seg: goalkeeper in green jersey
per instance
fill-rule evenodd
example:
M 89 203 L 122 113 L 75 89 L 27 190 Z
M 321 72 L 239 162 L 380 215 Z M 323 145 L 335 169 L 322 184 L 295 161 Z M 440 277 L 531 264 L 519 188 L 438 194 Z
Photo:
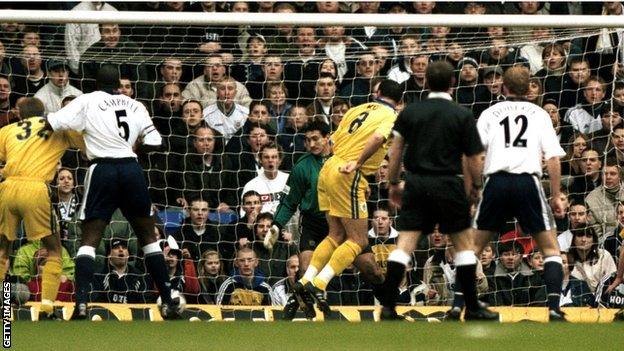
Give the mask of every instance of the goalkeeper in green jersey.
M 301 233 L 299 244 L 299 250 L 300 272 L 305 272 L 312 259 L 312 254 L 317 245 L 327 236 L 329 229 L 325 214 L 319 210 L 317 190 L 317 184 L 319 173 L 326 159 L 330 156 L 331 150 L 329 139 L 329 126 L 322 122 L 317 121 L 309 123 L 305 130 L 305 143 L 308 153 L 302 156 L 293 167 L 288 179 L 283 196 L 275 214 L 273 225 L 269 233 L 265 238 L 265 246 L 270 246 L 277 241 L 283 228 L 298 208 L 301 215 L 300 221 Z M 383 275 L 382 271 L 375 261 L 371 251 L 368 247 L 356 260 L 354 264 L 361 272 L 365 280 L 374 285 L 374 291 L 377 292 L 377 288 L 383 281 Z M 292 293 L 284 307 L 284 319 L 292 320 L 300 306 L 308 318 L 312 318 L 316 315 L 313 306 L 314 300 L 298 301 Z

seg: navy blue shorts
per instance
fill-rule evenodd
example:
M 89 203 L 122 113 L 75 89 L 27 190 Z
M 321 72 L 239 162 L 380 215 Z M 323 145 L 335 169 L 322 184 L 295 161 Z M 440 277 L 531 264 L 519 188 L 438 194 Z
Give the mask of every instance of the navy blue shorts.
M 98 159 L 90 166 L 85 179 L 85 193 L 80 214 L 81 220 L 99 219 L 109 222 L 115 210 L 119 208 L 126 219 L 149 217 L 151 212 L 151 202 L 147 186 L 142 169 L 134 158 L 125 158 L 121 159 Z
M 525 173 L 521 174 L 515 174 L 500 172 L 487 177 L 483 191 L 482 198 L 478 206 L 473 222 L 473 227 L 481 230 L 500 231 L 506 222 L 516 218 L 524 233 L 534 235 L 545 230 L 555 229 L 556 227 L 553 215 L 539 180 L 537 176 Z
M 447 234 L 456 233 L 470 228 L 470 205 L 466 195 L 463 178 L 455 175 L 422 175 L 407 173 L 405 179 L 405 185 L 402 197 L 401 211 L 397 221 L 398 229 L 406 231 L 421 231 L 424 235 L 433 232 L 434 226 L 438 223 L 440 232 Z

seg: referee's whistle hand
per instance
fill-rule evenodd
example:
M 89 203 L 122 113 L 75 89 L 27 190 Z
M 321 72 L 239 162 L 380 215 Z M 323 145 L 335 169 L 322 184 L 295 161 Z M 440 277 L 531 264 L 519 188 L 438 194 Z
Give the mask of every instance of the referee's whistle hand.
M 357 162 L 355 161 L 349 161 L 344 165 L 339 167 L 339 171 L 342 173 L 347 174 L 351 173 L 354 171 L 358 168 Z

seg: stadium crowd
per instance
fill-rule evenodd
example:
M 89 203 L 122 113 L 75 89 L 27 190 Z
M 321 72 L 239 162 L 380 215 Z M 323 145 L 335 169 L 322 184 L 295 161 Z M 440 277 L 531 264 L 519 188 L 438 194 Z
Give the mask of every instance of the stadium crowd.
M 505 99 L 502 87 L 504 70 L 520 64 L 531 71 L 530 91 L 526 99 L 546 109 L 567 155 L 562 159 L 562 190 L 567 212 L 556 219 L 565 270 L 561 306 L 624 306 L 624 285 L 605 293 L 614 280 L 624 235 L 624 121 L 624 41 L 622 30 L 596 30 L 567 35 L 557 28 L 358 27 L 330 26 L 220 27 L 119 25 L 114 23 L 50 25 L 0 23 L 0 127 L 21 120 L 16 104 L 24 97 L 36 97 L 44 103 L 47 113 L 55 112 L 76 97 L 95 90 L 95 73 L 103 64 L 118 66 L 121 78 L 119 91 L 144 103 L 164 140 L 162 151 L 139 155 L 148 183 L 172 283 L 192 303 L 258 305 L 285 305 L 297 276 L 300 246 L 299 215 L 288 221 L 276 245 L 266 245 L 264 239 L 273 224 L 278 206 L 295 186 L 288 180 L 292 168 L 313 152 L 306 134 L 316 131 L 326 137 L 320 124 L 334 132 L 348 108 L 374 100 L 379 83 L 386 77 L 402 85 L 404 105 L 427 98 L 425 71 L 431 61 L 446 60 L 457 69 L 453 100 L 472 111 L 476 119 L 488 107 Z M 322 13 L 410 13 L 521 14 L 525 15 L 578 14 L 624 15 L 621 2 L 476 2 L 454 3 L 412 2 L 248 2 L 230 2 L 46 3 L 45 9 L 105 11 L 233 12 Z M 546 294 L 541 273 L 544 259 L 529 235 L 510 222 L 481 254 L 477 285 L 481 300 L 493 306 L 545 306 Z M 90 301 L 118 303 L 155 302 L 157 295 L 128 222 L 117 211 L 105 234 L 105 241 L 98 250 L 98 265 Z M 435 229 L 421 240 L 400 289 L 401 305 L 451 305 L 454 281 L 453 248 L 447 235 Z M 73 301 L 73 260 L 81 238 L 78 216 L 88 162 L 75 150 L 64 155 L 51 190 L 63 245 L 63 277 L 57 300 Z M 389 253 L 394 249 L 398 233 L 392 221 L 401 212 L 388 201 L 386 159 L 369 183 L 370 247 L 382 271 Z M 40 270 L 47 257 L 39 242 L 15 241 L 10 270 L 11 281 L 28 286 L 31 301 L 39 300 Z M 353 266 L 328 284 L 328 300 L 331 305 L 374 305 L 373 288 Z M 542 184 L 550 182 L 546 173 Z

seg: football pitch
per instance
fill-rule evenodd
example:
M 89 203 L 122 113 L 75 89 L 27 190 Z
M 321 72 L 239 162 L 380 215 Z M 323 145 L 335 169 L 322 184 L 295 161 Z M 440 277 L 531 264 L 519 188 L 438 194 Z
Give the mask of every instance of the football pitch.
M 390 350 L 565 350 L 622 350 L 624 346 L 624 323 L 585 324 L 575 323 L 551 323 L 525 322 L 502 324 L 449 322 L 445 323 L 409 322 L 389 322 L 385 323 L 365 322 L 221 322 L 191 322 L 185 321 L 163 322 L 149 322 L 145 321 L 129 322 L 108 321 L 96 322 L 25 322 L 15 321 L 12 325 L 12 348 L 19 350 L 229 350 Z

